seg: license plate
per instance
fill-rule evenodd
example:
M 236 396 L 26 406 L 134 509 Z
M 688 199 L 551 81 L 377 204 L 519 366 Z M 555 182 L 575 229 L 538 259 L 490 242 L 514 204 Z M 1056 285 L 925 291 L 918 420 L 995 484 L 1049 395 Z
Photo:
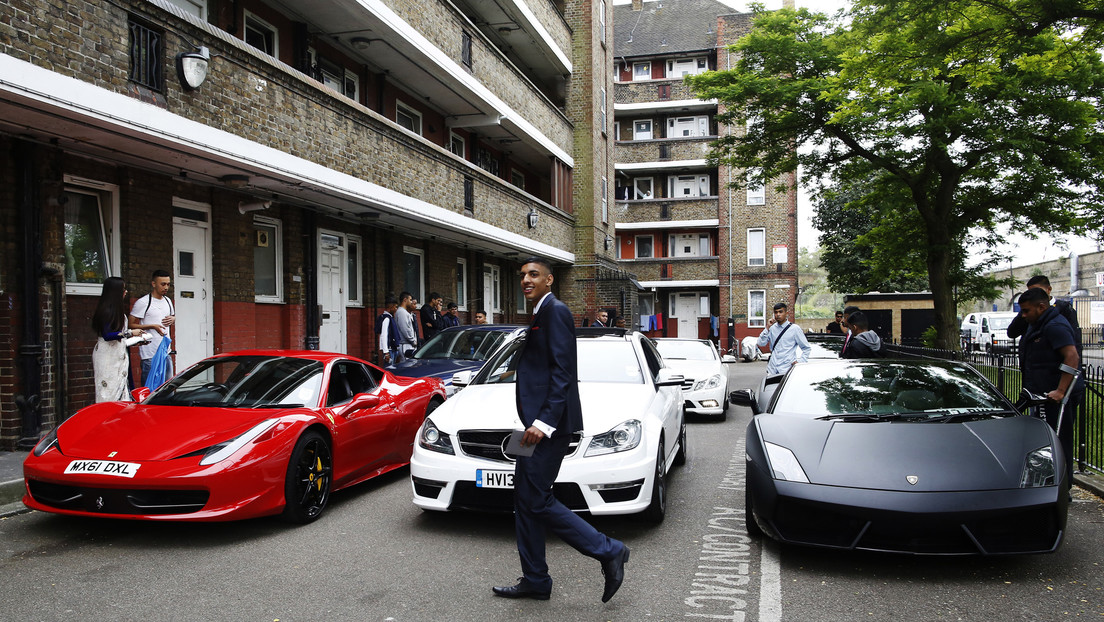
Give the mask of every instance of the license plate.
M 111 461 L 95 460 L 73 460 L 66 468 L 64 474 L 92 474 L 109 475 L 118 477 L 133 478 L 141 464 Z
M 502 471 L 477 469 L 476 474 L 476 486 L 483 488 L 504 488 L 513 489 L 514 472 L 510 471 Z

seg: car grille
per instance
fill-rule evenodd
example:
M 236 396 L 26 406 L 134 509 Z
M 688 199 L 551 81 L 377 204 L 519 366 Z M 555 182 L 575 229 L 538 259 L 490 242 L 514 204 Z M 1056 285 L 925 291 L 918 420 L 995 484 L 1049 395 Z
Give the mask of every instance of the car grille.
M 692 378 L 684 377 L 682 385 L 682 391 L 690 391 L 693 387 L 696 380 Z
M 32 479 L 28 483 L 28 489 L 33 499 L 44 505 L 61 509 L 109 514 L 156 515 L 193 513 L 203 509 L 209 498 L 209 492 L 205 490 L 114 489 L 83 487 L 55 484 Z
M 457 435 L 460 448 L 465 455 L 502 463 L 511 463 L 515 462 L 502 452 L 514 430 L 509 430 L 461 430 Z M 574 433 L 564 456 L 571 456 L 577 449 L 581 438 L 580 434 Z
M 513 510 L 513 489 L 479 488 L 472 481 L 460 481 L 456 483 L 449 510 L 468 510 L 498 512 L 508 512 Z M 553 495 L 571 511 L 586 511 L 588 507 L 579 486 L 574 483 L 555 483 L 553 487 Z

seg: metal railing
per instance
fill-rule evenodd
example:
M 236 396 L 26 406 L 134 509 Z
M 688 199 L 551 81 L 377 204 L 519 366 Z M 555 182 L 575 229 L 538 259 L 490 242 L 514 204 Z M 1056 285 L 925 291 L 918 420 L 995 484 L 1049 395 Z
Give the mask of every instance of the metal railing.
M 1077 410 L 1077 418 L 1074 425 L 1074 450 L 1077 469 L 1083 472 L 1090 469 L 1104 474 L 1104 364 L 1095 361 L 1090 352 L 1099 351 L 1099 346 L 1096 342 L 1090 343 L 1088 331 L 1083 331 L 1083 340 L 1086 352 L 1083 374 L 1085 381 L 1085 390 Z M 970 352 L 957 350 L 945 350 L 898 344 L 885 344 L 890 356 L 962 361 L 971 365 L 991 382 L 1012 401 L 1016 401 L 1022 388 L 1022 377 L 1017 353 Z

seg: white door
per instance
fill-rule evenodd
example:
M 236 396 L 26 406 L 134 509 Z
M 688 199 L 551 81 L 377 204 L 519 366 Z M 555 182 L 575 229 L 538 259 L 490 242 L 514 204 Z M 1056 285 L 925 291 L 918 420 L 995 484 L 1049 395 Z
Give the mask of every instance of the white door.
M 196 204 L 176 199 L 174 203 L 173 235 L 174 255 L 172 299 L 176 310 L 175 337 L 173 346 L 177 353 L 175 360 L 176 373 L 213 354 L 212 331 L 213 305 L 213 294 L 210 280 L 211 242 L 209 223 L 210 207 L 203 204 Z
M 679 293 L 676 303 L 676 315 L 678 322 L 678 338 L 685 339 L 698 339 L 698 318 L 699 296 L 695 293 Z
M 482 307 L 488 312 L 488 323 L 494 323 L 494 314 L 498 307 L 498 302 L 496 296 L 496 276 L 497 266 L 484 265 L 483 276 L 483 300 Z
M 347 353 L 344 294 L 345 268 L 344 236 L 330 232 L 319 232 L 318 283 L 318 299 L 321 306 L 322 320 L 319 335 L 319 346 L 321 351 Z

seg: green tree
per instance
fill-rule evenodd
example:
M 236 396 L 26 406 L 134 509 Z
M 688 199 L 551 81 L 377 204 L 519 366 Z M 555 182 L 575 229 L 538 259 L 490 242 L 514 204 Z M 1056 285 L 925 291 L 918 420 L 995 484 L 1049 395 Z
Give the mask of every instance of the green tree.
M 750 171 L 753 182 L 767 183 L 802 166 L 809 177 L 843 184 L 863 182 L 859 203 L 868 206 L 888 197 L 896 212 L 878 211 L 879 226 L 866 235 L 875 252 L 905 260 L 901 273 L 913 272 L 899 248 L 918 249 L 934 303 L 939 345 L 952 348 L 957 339 L 954 291 L 966 273 L 960 268 L 970 236 L 991 237 L 1002 227 L 1029 235 L 1085 232 L 1104 215 L 1101 198 L 1104 175 L 1104 146 L 1100 94 L 1104 81 L 1097 22 L 1079 28 L 1069 12 L 1031 12 L 1027 0 L 859 0 L 845 17 L 832 18 L 803 9 L 767 12 L 757 6 L 753 30 L 733 47 L 738 59 L 734 70 L 688 77 L 698 97 L 718 99 L 725 106 L 719 120 L 731 127 L 748 126 L 716 142 L 712 160 Z

